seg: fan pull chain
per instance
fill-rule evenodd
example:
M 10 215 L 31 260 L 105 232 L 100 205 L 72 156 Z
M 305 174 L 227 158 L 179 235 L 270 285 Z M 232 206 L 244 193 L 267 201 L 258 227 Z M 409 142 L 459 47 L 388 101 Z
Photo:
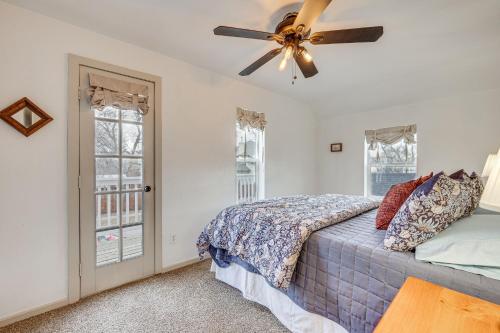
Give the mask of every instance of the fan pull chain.
M 292 67 L 292 85 L 294 85 L 296 80 L 297 80 L 296 71 L 297 73 L 296 68 L 296 64 L 294 60 Z

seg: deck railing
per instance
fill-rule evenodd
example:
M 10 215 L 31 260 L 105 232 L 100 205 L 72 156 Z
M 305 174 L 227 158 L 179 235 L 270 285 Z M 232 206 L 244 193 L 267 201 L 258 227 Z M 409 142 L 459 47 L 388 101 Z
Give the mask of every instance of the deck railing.
M 237 174 L 236 182 L 237 200 L 238 203 L 247 203 L 252 202 L 258 200 L 258 191 L 256 177 L 254 174 Z
M 106 188 L 108 193 L 96 193 L 96 228 L 98 229 L 119 226 L 119 210 L 121 206 L 122 220 L 123 225 L 142 222 L 142 199 L 143 195 L 142 188 L 142 177 L 127 177 L 121 178 L 127 192 L 123 192 L 120 199 L 119 193 L 109 193 L 111 191 L 118 191 L 119 182 L 118 177 L 103 177 L 96 181 L 96 188 L 101 191 L 106 190 Z

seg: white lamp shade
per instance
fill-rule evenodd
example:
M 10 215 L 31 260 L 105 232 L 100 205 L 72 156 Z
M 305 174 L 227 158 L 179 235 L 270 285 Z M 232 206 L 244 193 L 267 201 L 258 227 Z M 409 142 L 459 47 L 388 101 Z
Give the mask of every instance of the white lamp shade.
M 489 177 L 493 168 L 494 165 L 497 158 L 497 155 L 493 154 L 490 154 L 487 160 L 482 174 L 481 177 Z
M 480 203 L 480 207 L 489 210 L 500 212 L 500 158 L 496 158 L 492 168 L 482 196 Z M 496 156 L 500 156 L 500 149 L 498 155 Z

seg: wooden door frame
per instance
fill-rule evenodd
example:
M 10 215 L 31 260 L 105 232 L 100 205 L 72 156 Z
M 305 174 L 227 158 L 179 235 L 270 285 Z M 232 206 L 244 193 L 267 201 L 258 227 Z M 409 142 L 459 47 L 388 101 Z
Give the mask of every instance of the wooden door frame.
M 155 198 L 154 207 L 154 228 L 155 232 L 154 257 L 154 268 L 155 274 L 162 273 L 162 159 L 161 82 L 161 77 L 128 69 L 75 55 L 69 54 L 68 63 L 69 67 L 68 88 L 68 130 L 67 134 L 68 146 L 68 183 L 67 187 L 68 195 L 67 209 L 68 213 L 68 304 L 75 303 L 81 298 L 80 287 L 81 278 L 80 273 L 80 224 L 79 213 L 80 209 L 79 200 L 79 137 L 80 123 L 79 119 L 80 105 L 79 98 L 85 98 L 79 87 L 80 66 L 85 66 L 139 79 L 154 83 L 155 89 L 154 103 L 155 107 L 155 131 L 154 142 L 155 146 L 154 157 L 155 180 L 154 189 Z

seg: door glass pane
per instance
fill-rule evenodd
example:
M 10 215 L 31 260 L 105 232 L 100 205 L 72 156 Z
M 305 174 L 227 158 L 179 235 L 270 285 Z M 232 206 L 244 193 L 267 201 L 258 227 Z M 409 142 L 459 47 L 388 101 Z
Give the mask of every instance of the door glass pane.
M 96 165 L 95 169 L 96 179 L 96 192 L 100 192 L 119 191 L 119 158 L 96 158 Z
M 114 227 L 119 227 L 119 194 L 109 194 L 96 194 L 96 228 L 97 230 L 105 228 Z
M 125 121 L 137 122 L 142 123 L 143 119 L 143 117 L 139 112 L 132 110 L 123 110 L 122 113 L 122 120 Z
M 142 125 L 136 124 L 130 124 L 122 123 L 122 154 L 126 156 L 142 156 Z
M 96 120 L 95 123 L 95 155 L 118 155 L 119 149 L 118 151 L 119 141 L 118 142 L 119 135 L 119 123 L 106 121 Z
M 118 120 L 119 118 L 119 111 L 117 108 L 111 107 L 107 107 L 102 110 L 95 109 L 95 117 L 98 118 L 113 119 Z
M 112 230 L 104 231 L 96 233 L 97 255 L 96 254 L 97 262 L 97 266 L 121 261 L 120 260 L 120 229 L 114 229 Z
M 132 124 L 122 123 L 122 154 L 126 156 L 142 156 L 143 150 L 143 140 L 142 125 L 138 124 Z
M 143 220 L 142 202 L 143 196 L 143 192 L 134 191 L 136 192 L 130 192 L 122 193 L 121 198 L 122 207 L 121 210 L 122 225 L 141 223 Z
M 122 158 L 122 190 L 139 190 L 143 188 L 143 162 L 142 158 L 138 159 Z
M 123 228 L 123 259 L 128 259 L 139 256 L 143 254 L 143 225 L 134 226 Z

